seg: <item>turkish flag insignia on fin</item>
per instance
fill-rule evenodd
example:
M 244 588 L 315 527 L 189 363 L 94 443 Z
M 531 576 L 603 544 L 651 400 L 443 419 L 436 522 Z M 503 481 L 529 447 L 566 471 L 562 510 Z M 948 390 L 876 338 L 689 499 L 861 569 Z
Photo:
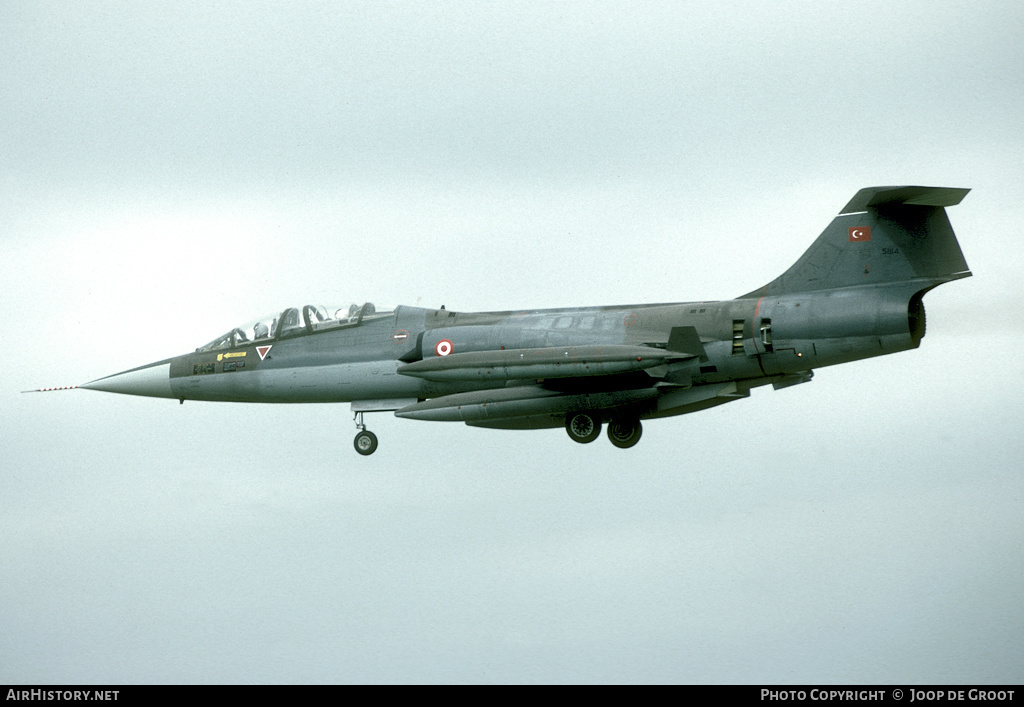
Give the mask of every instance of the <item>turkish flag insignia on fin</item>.
M 853 227 L 849 228 L 848 232 L 849 242 L 856 242 L 871 241 L 871 227 L 867 226 L 863 227 Z

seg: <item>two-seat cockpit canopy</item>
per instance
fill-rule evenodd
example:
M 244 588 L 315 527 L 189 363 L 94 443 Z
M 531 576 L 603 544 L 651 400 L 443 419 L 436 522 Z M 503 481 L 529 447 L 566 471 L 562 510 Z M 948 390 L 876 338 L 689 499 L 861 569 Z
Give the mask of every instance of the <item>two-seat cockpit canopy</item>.
M 289 307 L 279 313 L 260 317 L 235 328 L 198 349 L 199 352 L 230 348 L 257 342 L 276 340 L 331 329 L 353 327 L 357 326 L 368 320 L 391 316 L 394 309 L 379 310 L 371 303 L 366 303 L 361 306 L 354 304 L 343 306 L 306 305 L 301 307 Z

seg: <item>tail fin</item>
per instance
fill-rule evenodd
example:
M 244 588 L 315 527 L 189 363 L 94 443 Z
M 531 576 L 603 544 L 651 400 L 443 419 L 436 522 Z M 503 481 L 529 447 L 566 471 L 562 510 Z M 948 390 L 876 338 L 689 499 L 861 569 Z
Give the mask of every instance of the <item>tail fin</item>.
M 938 284 L 971 275 L 944 209 L 959 203 L 970 189 L 912 186 L 898 187 L 871 187 L 860 190 L 797 262 L 778 278 L 743 297 L 755 297 L 814 291 L 842 287 L 922 279 Z

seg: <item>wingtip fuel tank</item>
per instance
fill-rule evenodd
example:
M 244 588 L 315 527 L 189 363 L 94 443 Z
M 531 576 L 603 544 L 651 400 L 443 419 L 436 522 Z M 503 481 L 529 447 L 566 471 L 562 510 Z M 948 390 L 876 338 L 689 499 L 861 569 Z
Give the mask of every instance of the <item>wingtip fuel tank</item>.
M 688 356 L 649 347 L 618 345 L 586 345 L 469 352 L 438 356 L 403 365 L 397 369 L 399 374 L 417 377 L 433 381 L 503 381 L 537 379 L 577 378 L 613 375 L 641 371 L 664 365 L 668 359 L 684 359 Z

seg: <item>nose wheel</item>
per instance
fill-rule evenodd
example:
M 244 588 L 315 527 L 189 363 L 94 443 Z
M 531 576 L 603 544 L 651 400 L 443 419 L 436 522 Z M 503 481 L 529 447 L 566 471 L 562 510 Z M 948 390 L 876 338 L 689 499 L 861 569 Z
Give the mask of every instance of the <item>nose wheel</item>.
M 367 430 L 363 420 L 363 413 L 358 411 L 355 415 L 356 426 L 358 431 L 354 439 L 354 449 L 361 455 L 367 456 L 375 452 L 378 446 L 378 441 L 375 434 Z

